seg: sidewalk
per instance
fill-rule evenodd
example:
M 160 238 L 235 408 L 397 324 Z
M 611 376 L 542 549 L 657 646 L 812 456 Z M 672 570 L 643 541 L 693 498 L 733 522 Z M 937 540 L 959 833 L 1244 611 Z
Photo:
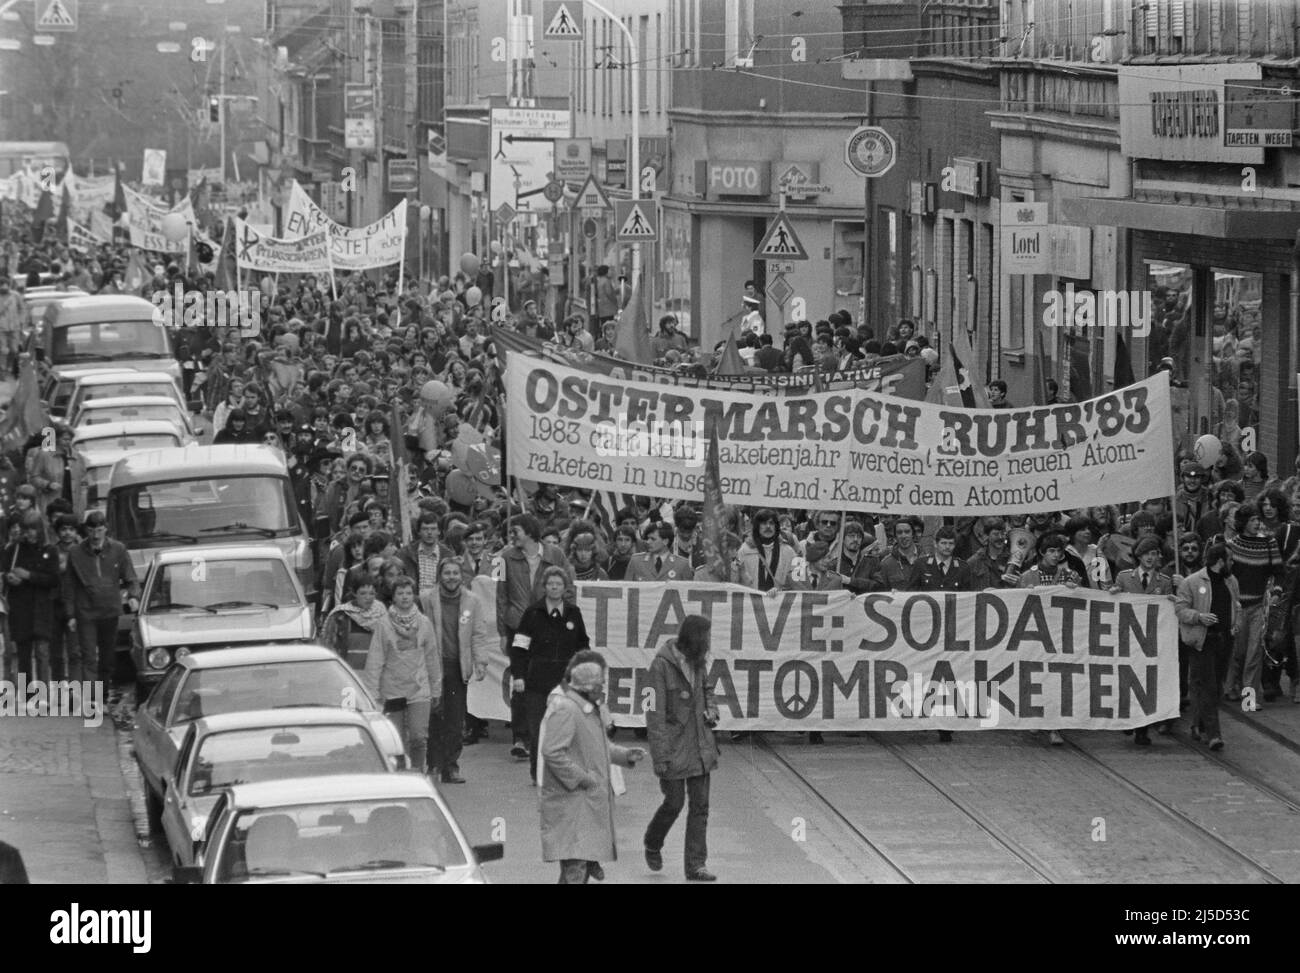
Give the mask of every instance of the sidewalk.
M 144 884 L 148 878 L 136 834 L 119 758 L 117 736 L 110 718 L 95 728 L 84 727 L 79 718 L 0 717 L 0 839 L 20 850 L 32 884 Z

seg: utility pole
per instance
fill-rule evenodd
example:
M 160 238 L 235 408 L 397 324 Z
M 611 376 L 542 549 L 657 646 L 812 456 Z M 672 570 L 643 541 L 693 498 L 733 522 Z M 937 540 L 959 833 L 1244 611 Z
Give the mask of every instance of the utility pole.
M 227 116 L 226 83 L 226 69 L 225 58 L 229 35 L 223 32 L 219 65 L 219 80 L 218 113 L 220 130 L 219 147 L 221 162 L 221 180 L 228 204 L 230 195 L 226 175 L 226 120 Z

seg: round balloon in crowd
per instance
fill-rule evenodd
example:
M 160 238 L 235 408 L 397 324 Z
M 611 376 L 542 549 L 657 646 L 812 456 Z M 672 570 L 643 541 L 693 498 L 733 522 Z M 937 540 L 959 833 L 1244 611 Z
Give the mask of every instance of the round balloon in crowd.
M 1214 466 L 1222 452 L 1222 445 L 1220 440 L 1212 434 L 1207 434 L 1200 437 L 1196 442 L 1194 448 L 1194 455 L 1196 460 L 1203 468 L 1208 469 Z
M 475 254 L 471 252 L 465 252 L 460 259 L 460 270 L 468 276 L 473 277 L 477 275 L 479 271 L 481 263 L 480 258 Z
M 162 234 L 169 242 L 176 243 L 186 239 L 189 231 L 189 224 L 182 213 L 167 213 L 161 220 L 160 227 Z
M 466 298 L 467 302 L 470 307 L 475 307 L 479 305 L 482 299 L 482 290 L 476 286 L 472 286 L 466 292 Z
M 448 500 L 460 506 L 471 506 L 479 494 L 472 478 L 461 470 L 454 470 L 446 477 L 446 485 Z
M 423 385 L 420 392 L 421 402 L 435 413 L 440 413 L 453 406 L 455 399 L 454 390 L 445 383 L 439 380 L 431 380 Z

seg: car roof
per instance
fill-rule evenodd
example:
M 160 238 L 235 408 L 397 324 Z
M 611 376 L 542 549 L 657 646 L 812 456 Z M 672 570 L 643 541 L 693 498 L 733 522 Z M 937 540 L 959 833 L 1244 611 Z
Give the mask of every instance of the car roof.
M 152 322 L 156 306 L 143 298 L 127 295 L 89 295 L 82 297 L 75 297 L 53 304 L 47 309 L 45 320 L 55 327 L 106 322 L 139 320 L 144 319 Z
M 147 419 L 105 423 L 79 427 L 74 432 L 74 444 L 83 441 L 118 438 L 137 435 L 173 434 L 182 439 L 185 432 L 169 420 L 159 419 Z
M 87 449 L 80 451 L 81 462 L 88 468 L 99 468 L 111 466 L 121 459 L 129 450 L 118 447 L 111 448 Z
M 114 480 L 129 483 L 203 479 L 214 476 L 287 475 L 285 461 L 278 452 L 262 444 L 222 444 L 222 445 L 178 447 L 134 451 L 123 458 L 115 469 Z
M 196 734 L 201 735 L 247 729 L 265 728 L 269 729 L 296 726 L 338 725 L 369 726 L 369 721 L 366 715 L 350 709 L 329 707 L 294 707 L 276 710 L 255 710 L 206 716 L 195 721 Z
M 172 376 L 165 372 L 159 371 L 139 371 L 120 369 L 109 371 L 92 372 L 79 378 L 79 384 L 85 386 L 100 384 L 115 384 L 127 381 L 137 384 L 145 383 L 174 384 Z
M 228 791 L 229 806 L 233 808 L 260 808 L 304 804 L 323 804 L 346 800 L 375 800 L 421 798 L 437 799 L 436 789 L 423 775 L 405 773 L 375 774 L 335 775 L 233 785 Z
M 310 645 L 246 645 L 238 648 L 207 650 L 185 656 L 176 663 L 192 670 L 206 670 L 290 662 L 342 660 L 334 650 L 322 646 Z
M 287 561 L 286 556 L 280 548 L 272 543 L 263 544 L 168 547 L 159 549 L 153 556 L 153 560 L 160 564 L 189 563 L 195 558 L 201 558 L 206 561 L 249 559 L 261 559 Z
M 116 396 L 91 400 L 82 404 L 80 408 L 84 410 L 101 410 L 118 406 L 157 405 L 165 405 L 179 409 L 179 403 L 174 399 L 168 396 L 148 395 L 132 395 L 130 396 Z

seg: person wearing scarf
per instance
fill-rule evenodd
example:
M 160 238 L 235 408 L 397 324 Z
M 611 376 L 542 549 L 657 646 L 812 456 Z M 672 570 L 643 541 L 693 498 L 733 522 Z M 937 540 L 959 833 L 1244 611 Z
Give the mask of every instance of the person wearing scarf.
M 367 579 L 357 585 L 351 600 L 343 603 L 330 612 L 322 629 L 322 641 L 331 647 L 356 670 L 364 669 L 375 630 L 387 613 L 385 606 L 376 598 L 376 585 L 373 580 Z
M 779 521 L 774 510 L 762 509 L 754 516 L 751 527 L 752 535 L 741 547 L 737 556 L 739 570 L 738 583 L 765 592 L 783 589 L 789 580 L 795 554 L 794 549 L 780 540 Z
M 421 613 L 416 603 L 415 581 L 403 576 L 394 585 L 392 605 L 376 624 L 368 651 L 362 680 L 373 697 L 382 702 L 384 710 L 399 731 L 406 749 L 410 768 L 425 772 L 430 712 L 441 710 L 442 668 L 435 631 L 429 619 Z
M 1253 690 L 1255 707 L 1262 706 L 1263 696 L 1262 675 L 1265 631 L 1267 619 L 1266 596 L 1270 584 L 1282 584 L 1285 576 L 1285 562 L 1276 535 L 1265 526 L 1256 503 L 1244 503 L 1234 513 L 1235 536 L 1228 538 L 1227 546 L 1232 558 L 1231 573 L 1238 583 L 1240 604 L 1239 625 L 1227 675 L 1225 699 L 1236 701 L 1241 699 L 1244 687 Z

